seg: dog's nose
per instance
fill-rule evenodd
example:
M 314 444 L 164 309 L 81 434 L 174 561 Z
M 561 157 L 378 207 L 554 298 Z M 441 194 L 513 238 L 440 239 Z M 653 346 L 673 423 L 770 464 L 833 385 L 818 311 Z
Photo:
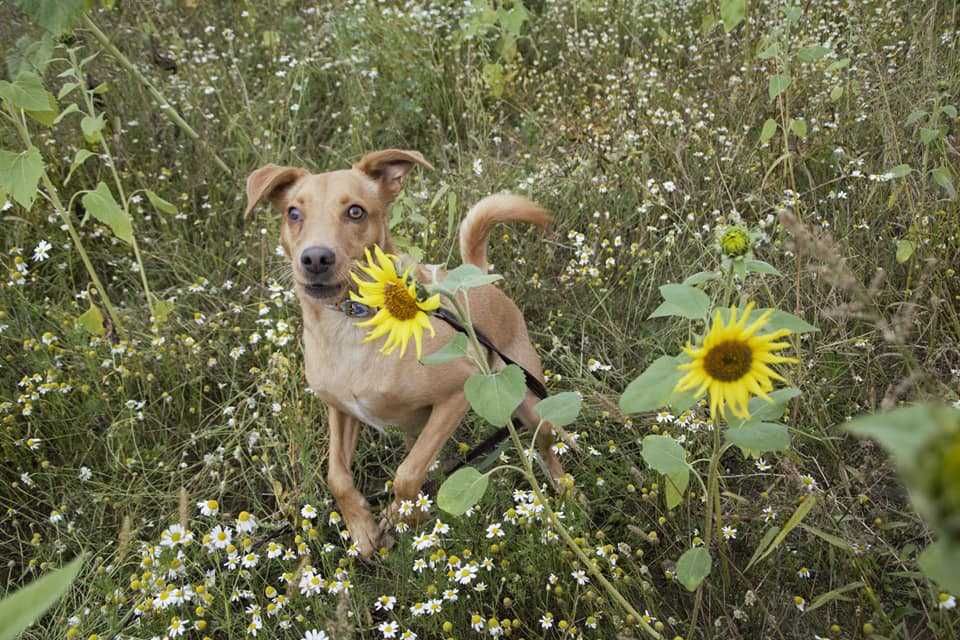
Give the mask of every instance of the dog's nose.
M 330 248 L 322 246 L 314 246 L 306 249 L 301 253 L 301 263 L 304 270 L 309 273 L 319 275 L 327 272 L 332 265 L 334 265 L 336 259 L 335 254 Z

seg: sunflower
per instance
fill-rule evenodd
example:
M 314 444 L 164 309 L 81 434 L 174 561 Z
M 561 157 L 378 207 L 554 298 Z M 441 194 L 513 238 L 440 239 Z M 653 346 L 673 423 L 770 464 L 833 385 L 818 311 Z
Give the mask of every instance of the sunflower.
M 380 352 L 389 355 L 399 346 L 401 358 L 405 353 L 410 337 L 414 339 L 418 360 L 422 354 L 422 337 L 425 330 L 429 330 L 432 337 L 435 333 L 427 313 L 440 307 L 440 295 L 434 295 L 424 300 L 419 299 L 415 280 L 410 275 L 413 267 L 408 268 L 399 276 L 395 264 L 396 257 L 385 253 L 375 244 L 374 249 L 375 259 L 369 250 L 365 251 L 367 264 L 359 269 L 371 279 L 362 279 L 355 274 L 351 274 L 359 289 L 359 294 L 351 292 L 351 300 L 379 310 L 373 317 L 355 326 L 372 328 L 363 340 L 368 342 L 389 334 Z
M 735 416 L 745 419 L 749 418 L 748 403 L 751 396 L 758 396 L 770 401 L 768 394 L 773 388 L 772 380 L 784 381 L 782 377 L 769 367 L 773 364 L 798 362 L 795 358 L 776 355 L 776 352 L 788 347 L 789 343 L 777 341 L 792 332 L 786 328 L 758 335 L 768 322 L 773 310 L 767 310 L 749 325 L 748 321 L 754 306 L 751 301 L 738 318 L 738 309 L 731 309 L 730 321 L 725 324 L 718 309 L 709 331 L 698 349 L 689 345 L 683 349 L 692 361 L 678 366 L 686 373 L 676 385 L 675 391 L 688 391 L 694 388 L 697 398 L 709 390 L 711 415 L 725 417 L 725 409 L 728 405 Z

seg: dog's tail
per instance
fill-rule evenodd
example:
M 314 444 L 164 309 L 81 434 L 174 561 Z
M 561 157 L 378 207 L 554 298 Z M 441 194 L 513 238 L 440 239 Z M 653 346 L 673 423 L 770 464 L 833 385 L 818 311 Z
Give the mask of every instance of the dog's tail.
M 485 197 L 473 206 L 460 225 L 459 236 L 460 250 L 463 263 L 473 264 L 485 272 L 490 268 L 487 259 L 487 243 L 490 232 L 496 224 L 504 222 L 526 222 L 544 228 L 553 220 L 548 212 L 527 198 L 507 193 L 503 193 Z

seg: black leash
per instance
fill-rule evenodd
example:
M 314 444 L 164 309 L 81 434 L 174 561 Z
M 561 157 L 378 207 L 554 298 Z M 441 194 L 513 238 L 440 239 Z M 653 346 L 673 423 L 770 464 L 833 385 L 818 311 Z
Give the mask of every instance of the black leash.
M 542 400 L 548 396 L 548 391 L 542 382 L 528 370 L 505 354 L 480 330 L 474 326 L 474 332 L 480 344 L 494 353 L 508 366 L 515 365 L 523 371 L 527 388 L 537 397 Z M 449 475 L 494 450 L 506 439 L 509 433 L 509 428 L 504 426 L 469 451 L 464 459 L 444 468 L 444 475 Z M 441 307 L 430 314 L 445 322 L 458 332 L 468 334 L 466 327 L 448 310 Z M 345 301 L 350 308 L 341 305 L 340 310 L 348 315 L 361 317 L 366 314 L 367 309 L 361 309 L 366 306 L 352 301 Z M 378 503 L 391 495 L 386 491 L 382 491 L 368 498 L 370 502 Z M 428 493 L 435 493 L 435 481 L 429 481 L 423 488 Z M 519 431 L 524 425 L 517 418 L 512 418 L 513 425 Z

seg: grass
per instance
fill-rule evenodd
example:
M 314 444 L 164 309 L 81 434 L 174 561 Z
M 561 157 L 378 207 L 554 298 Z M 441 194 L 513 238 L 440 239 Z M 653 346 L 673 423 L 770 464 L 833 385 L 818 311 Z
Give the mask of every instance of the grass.
M 956 638 L 956 610 L 941 607 L 940 592 L 917 571 L 916 557 L 930 537 L 879 447 L 847 437 L 840 428 L 848 417 L 917 398 L 956 401 L 960 372 L 960 210 L 930 171 L 957 168 L 956 116 L 938 115 L 943 135 L 924 144 L 925 121 L 906 123 L 917 108 L 934 114 L 960 90 L 957 4 L 951 1 L 806 3 L 792 25 L 781 2 L 749 2 L 748 20 L 729 33 L 702 27 L 715 2 L 530 1 L 519 39 L 502 26 L 477 29 L 461 3 L 339 1 L 320 3 L 123 2 L 90 15 L 233 170 L 227 174 L 160 112 L 150 94 L 105 53 L 90 63 L 88 82 L 110 87 L 98 98 L 107 117 L 105 134 L 126 192 L 147 187 L 178 206 L 176 215 L 154 211 L 144 197 L 131 210 L 150 288 L 175 306 L 166 324 L 152 330 L 133 251 L 91 219 L 80 233 L 127 330 L 119 340 L 92 338 L 73 322 L 87 307 L 88 275 L 49 204 L 5 208 L 2 217 L 0 303 L 1 579 L 12 590 L 84 551 L 88 556 L 80 583 L 24 638 L 157 637 L 168 633 L 172 615 L 185 621 L 187 637 L 240 638 L 259 616 L 259 636 L 301 639 L 307 629 L 323 629 L 333 638 L 379 638 L 390 621 L 425 638 L 493 636 L 498 628 L 515 637 L 641 637 L 595 584 L 577 584 L 572 556 L 532 518 L 511 517 L 529 489 L 516 475 L 498 474 L 479 507 L 463 518 L 437 516 L 451 527 L 431 549 L 415 550 L 416 530 L 401 534 L 394 549 L 373 564 L 352 558 L 324 481 L 326 442 L 321 404 L 305 390 L 299 342 L 300 320 L 284 263 L 276 256 L 278 221 L 265 209 L 244 221 L 244 177 L 268 161 L 320 170 L 344 167 L 368 150 L 396 146 L 420 150 L 438 170 L 414 176 L 397 206 L 394 232 L 431 262 L 457 263 L 454 230 L 467 207 L 484 195 L 506 189 L 528 194 L 557 216 L 550 235 L 504 227 L 492 237 L 491 259 L 523 311 L 546 364 L 551 392 L 579 390 L 586 404 L 575 431 L 580 450 L 562 456 L 586 503 L 557 501 L 570 528 L 627 597 L 668 638 Z M 640 440 L 653 432 L 684 436 L 689 460 L 709 459 L 713 440 L 700 409 L 690 424 L 620 414 L 616 401 L 626 386 L 659 355 L 676 353 L 690 335 L 684 324 L 648 317 L 661 301 L 658 286 L 719 266 L 714 230 L 738 220 L 763 234 L 756 254 L 784 275 L 748 278 L 736 295 L 795 313 L 820 329 L 795 343 L 802 362 L 788 373 L 805 395 L 789 407 L 790 452 L 765 456 L 764 466 L 732 449 L 721 459 L 722 518 L 737 534 L 713 543 L 714 569 L 698 595 L 675 581 L 675 561 L 703 531 L 702 492 L 695 481 L 678 509 L 664 509 L 661 478 L 642 463 Z M 401 435 L 364 432 L 354 474 L 368 495 L 380 491 L 401 459 Z M 216 523 L 232 526 L 242 510 L 260 522 L 248 540 L 260 563 L 232 570 L 198 544 Z M 54 181 L 62 186 L 77 148 L 87 148 L 74 115 L 52 129 L 30 125 Z M 745 569 L 771 524 L 784 525 L 802 497 L 814 495 L 817 506 L 768 558 Z M 130 616 L 158 593 L 163 570 L 170 582 L 194 585 L 190 603 Z M 324 581 L 320 594 L 305 597 L 281 579 L 299 568 L 305 551 Z M 784 210 L 835 240 L 829 247 L 796 241 L 779 220 Z M 108 167 L 90 159 L 76 171 L 64 194 L 112 180 Z M 163 530 L 179 522 L 195 533 L 180 559 L 159 544 Z M 0 6 L 2 41 L 33 29 L 16 8 Z M 445 574 L 452 556 L 481 566 L 469 584 L 457 584 Z M 789 63 L 791 86 L 771 101 L 768 79 Z M 489 429 L 472 416 L 455 439 L 475 443 Z M 100 49 L 89 33 L 77 28 L 70 41 L 85 57 Z M 831 48 L 824 58 L 804 63 L 795 51 L 818 43 Z M 44 79 L 55 94 L 64 62 L 54 60 Z M 415 616 L 410 606 L 441 599 L 441 612 Z M 292 550 L 293 559 L 267 558 L 271 541 Z M 202 516 L 194 503 L 217 499 L 220 515 Z M 13 129 L 1 128 L 0 148 L 20 148 Z M 759 141 L 768 118 L 781 126 L 768 142 Z M 381 594 L 397 598 L 392 612 L 374 608 Z M 53 244 L 45 261 L 31 259 L 41 240 Z M 803 118 L 806 135 L 788 132 L 792 118 Z M 504 538 L 487 538 L 487 526 L 503 523 Z M 906 163 L 911 173 L 893 178 L 890 170 Z M 782 53 L 758 58 L 776 40 Z M 319 513 L 304 523 L 306 503 Z

